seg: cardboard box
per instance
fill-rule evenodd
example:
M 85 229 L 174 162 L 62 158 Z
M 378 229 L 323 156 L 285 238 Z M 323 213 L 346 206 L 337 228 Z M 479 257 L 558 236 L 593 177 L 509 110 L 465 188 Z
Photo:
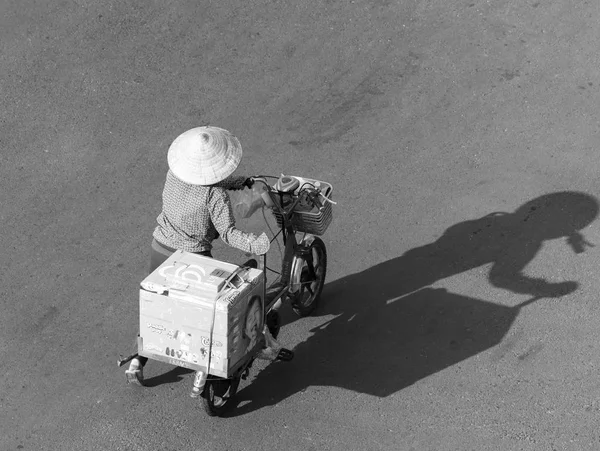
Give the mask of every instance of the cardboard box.
M 138 353 L 145 357 L 196 370 L 207 371 L 210 360 L 210 374 L 223 377 L 231 377 L 245 361 L 248 355 L 252 354 L 263 346 L 263 312 L 264 274 L 261 270 L 240 267 L 236 265 L 182 251 L 177 251 L 141 283 L 139 304 L 140 308 L 140 336 L 138 340 Z

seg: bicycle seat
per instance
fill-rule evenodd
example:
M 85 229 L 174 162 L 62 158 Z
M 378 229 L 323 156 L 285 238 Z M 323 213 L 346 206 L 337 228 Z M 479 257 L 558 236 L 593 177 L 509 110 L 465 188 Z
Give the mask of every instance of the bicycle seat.
M 258 263 L 256 259 L 251 259 L 249 260 L 241 265 L 241 266 L 256 269 L 258 268 Z

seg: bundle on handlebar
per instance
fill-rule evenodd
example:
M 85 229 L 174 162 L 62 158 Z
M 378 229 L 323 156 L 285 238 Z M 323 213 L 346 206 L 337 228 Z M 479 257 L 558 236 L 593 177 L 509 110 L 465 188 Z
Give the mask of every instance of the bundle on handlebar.
M 317 180 L 294 176 L 282 175 L 271 188 L 263 177 L 258 177 L 254 180 L 263 182 L 268 189 L 263 195 L 266 205 L 271 208 L 279 226 L 283 226 L 283 216 L 291 212 L 290 220 L 296 231 L 317 235 L 323 235 L 332 221 L 332 204 L 334 203 L 331 199 L 333 188 L 331 184 Z

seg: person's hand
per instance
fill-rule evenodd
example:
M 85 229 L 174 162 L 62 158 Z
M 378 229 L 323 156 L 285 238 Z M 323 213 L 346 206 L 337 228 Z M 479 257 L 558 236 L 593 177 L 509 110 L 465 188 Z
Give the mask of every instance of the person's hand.
M 252 253 L 258 255 L 262 255 L 267 253 L 270 247 L 270 241 L 267 235 L 263 232 L 251 245 L 252 249 Z
M 596 247 L 591 242 L 587 241 L 581 233 L 576 231 L 567 237 L 567 242 L 571 247 L 575 253 L 581 253 L 585 251 L 586 247 Z

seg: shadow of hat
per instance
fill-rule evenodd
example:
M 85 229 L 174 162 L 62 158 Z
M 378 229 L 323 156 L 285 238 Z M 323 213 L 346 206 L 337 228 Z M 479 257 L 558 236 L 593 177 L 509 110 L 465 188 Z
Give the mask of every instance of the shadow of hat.
M 519 222 L 522 229 L 535 229 L 536 234 L 540 234 L 546 239 L 558 238 L 569 235 L 588 226 L 596 217 L 598 213 L 598 203 L 595 198 L 587 194 L 578 192 L 557 192 L 544 195 L 527 202 L 514 212 L 514 220 Z

